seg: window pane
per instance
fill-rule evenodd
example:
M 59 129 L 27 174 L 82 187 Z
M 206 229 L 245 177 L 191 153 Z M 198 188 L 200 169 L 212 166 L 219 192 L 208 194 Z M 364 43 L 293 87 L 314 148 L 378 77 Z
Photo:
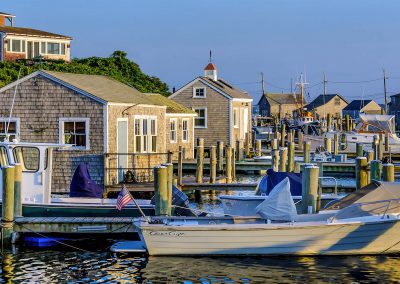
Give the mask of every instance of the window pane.
M 196 118 L 195 121 L 195 126 L 205 126 L 205 119 L 203 118 Z
M 74 133 L 74 122 L 64 122 L 64 133 Z
M 147 128 L 148 124 L 148 120 L 147 119 L 143 119 L 143 135 L 147 135 L 148 133 L 148 126 Z
M 11 51 L 11 41 L 10 40 L 6 40 L 7 50 L 7 51 Z
M 141 131 L 140 130 L 140 119 L 135 119 L 135 135 L 140 135 Z
M 143 136 L 143 151 L 146 152 L 148 151 L 147 144 L 148 146 L 148 136 Z
M 61 54 L 64 55 L 65 55 L 65 44 L 63 44 L 65 43 L 61 44 Z
M 141 136 L 136 136 L 135 141 L 136 139 L 136 147 L 135 145 L 136 149 L 136 152 L 140 153 L 142 151 L 141 148 Z
M 29 147 L 14 147 L 13 152 L 14 158 L 17 162 L 22 164 L 24 168 L 24 170 L 31 171 L 37 171 L 39 168 L 39 155 L 40 157 L 39 151 L 37 148 Z
M 157 120 L 153 119 L 151 121 L 151 135 L 156 135 L 156 121 Z
M 41 42 L 41 52 L 42 54 L 46 54 L 46 42 Z
M 59 51 L 59 43 L 53 43 L 49 42 L 48 44 L 47 42 L 47 53 L 50 54 L 57 54 L 61 53 Z
M 152 136 L 152 152 L 156 152 L 156 148 L 157 144 L 156 145 L 157 140 L 157 136 Z
M 21 41 L 19 40 L 12 40 L 12 51 L 15 52 L 21 52 Z
M 75 133 L 81 133 L 85 134 L 85 124 L 87 123 L 83 122 L 76 122 L 75 125 Z
M 84 135 L 75 135 L 75 142 L 76 146 L 86 146 L 86 136 Z
M 22 52 L 25 52 L 25 44 L 26 44 L 25 40 L 22 40 Z

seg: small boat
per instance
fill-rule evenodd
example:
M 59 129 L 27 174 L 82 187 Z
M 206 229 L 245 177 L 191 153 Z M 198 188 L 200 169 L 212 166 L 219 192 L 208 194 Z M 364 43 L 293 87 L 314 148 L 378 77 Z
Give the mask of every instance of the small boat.
M 83 176 L 83 180 L 75 182 L 79 184 L 70 197 L 56 196 L 52 196 L 51 192 L 52 186 L 52 178 L 51 180 L 53 150 L 56 149 L 70 147 L 71 145 L 44 143 L 31 143 L 15 141 L 11 142 L 0 142 L 0 199 L 3 188 L 1 173 L 1 168 L 21 163 L 23 167 L 21 195 L 22 203 L 22 216 L 27 217 L 137 217 L 141 216 L 140 210 L 132 202 L 126 205 L 123 210 L 116 210 L 116 199 L 102 198 L 102 192 L 91 178 L 85 165 L 78 167 L 72 180 L 73 186 L 75 176 Z M 136 201 L 146 215 L 155 215 L 154 206 L 150 200 L 136 199 Z M 187 196 L 175 188 L 173 191 L 178 193 L 173 195 L 173 201 L 182 206 L 186 206 L 188 202 Z
M 250 196 L 236 195 L 223 195 L 219 196 L 219 200 L 221 201 L 224 213 L 233 216 L 255 216 L 257 206 L 267 199 L 271 191 L 276 188 L 289 187 L 289 191 L 299 213 L 301 209 L 302 191 L 302 181 L 301 174 L 296 173 L 276 172 L 269 168 L 266 175 L 262 178 L 257 187 L 255 194 Z M 324 208 L 328 204 L 345 196 L 345 195 L 334 193 L 321 194 L 321 208 Z
M 389 138 L 390 151 L 393 153 L 400 153 L 400 139 L 397 135 L 395 131 L 395 115 L 369 115 L 360 113 L 359 115 L 360 121 L 354 130 L 354 131 L 339 133 L 340 140 L 342 145 L 341 149 L 350 152 L 356 152 L 356 144 L 359 143 L 363 144 L 363 150 L 371 150 L 373 141 L 375 135 L 384 134 L 383 137 L 385 140 L 385 134 L 387 134 Z M 339 132 L 330 131 L 326 133 L 326 137 L 329 138 L 334 139 L 334 135 Z
M 311 214 L 297 215 L 291 210 L 285 215 L 280 210 L 278 215 L 268 203 L 269 208 L 261 207 L 259 216 L 245 217 L 154 217 L 137 219 L 136 223 L 141 238 L 149 255 L 161 256 L 166 255 L 352 255 L 375 254 L 392 254 L 400 252 L 400 183 L 381 183 L 379 187 L 364 196 L 349 206 L 339 210 L 328 211 L 318 214 Z M 284 200 L 292 202 L 286 208 L 293 208 L 293 202 L 290 198 Z M 280 203 L 277 208 L 283 207 Z

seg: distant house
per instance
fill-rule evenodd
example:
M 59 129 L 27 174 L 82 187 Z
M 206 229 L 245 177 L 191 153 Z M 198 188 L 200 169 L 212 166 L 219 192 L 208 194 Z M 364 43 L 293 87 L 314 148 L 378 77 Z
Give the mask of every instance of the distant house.
M 318 119 L 328 115 L 329 113 L 333 117 L 340 117 L 342 114 L 342 110 L 349 104 L 341 95 L 337 94 L 328 94 L 324 95 L 322 94 L 318 96 L 304 108 L 308 109 L 306 110 L 315 114 L 316 118 Z
M 184 158 L 189 159 L 194 159 L 194 120 L 197 115 L 195 111 L 186 107 L 170 99 L 159 94 L 148 94 L 155 103 L 167 106 L 166 113 L 166 149 L 173 152 L 173 158 L 177 159 L 178 157 L 179 148 L 181 145 Z
M 193 79 L 170 96 L 171 99 L 193 110 L 198 114 L 195 118 L 195 131 L 194 129 L 195 138 L 204 138 L 204 143 L 206 147 L 216 144 L 218 140 L 222 141 L 226 144 L 234 145 L 236 140 L 244 139 L 246 134 L 251 132 L 251 125 L 252 99 L 247 93 L 240 90 L 224 80 L 218 77 L 216 67 L 213 63 L 209 63 L 204 69 L 204 76 Z
M 395 118 L 396 124 L 396 128 L 399 129 L 400 129 L 400 93 L 399 93 L 391 96 L 390 97 L 391 100 L 390 101 L 388 104 L 389 110 L 388 109 L 389 114 L 394 115 L 396 116 L 396 120 Z
M 297 109 L 301 107 L 301 103 L 300 94 L 296 94 L 270 93 L 264 93 L 261 97 L 258 103 L 259 109 L 259 114 L 266 117 L 275 116 L 282 118 L 290 118 L 293 116 L 293 112 Z M 303 102 L 304 105 L 304 99 Z
M 359 118 L 359 113 L 372 114 L 381 114 L 382 112 L 382 108 L 373 100 L 354 100 L 348 104 L 342 111 L 342 116 L 349 115 L 351 119 L 355 119 Z
M 70 45 L 72 38 L 68 36 L 30 28 L 20 27 L 14 27 L 14 15 L 0 12 L 0 62 L 9 61 L 13 61 L 19 59 L 31 59 L 41 56 L 47 59 L 60 59 L 66 61 L 70 61 Z
M 68 191 L 71 178 L 77 166 L 81 163 L 87 163 L 91 176 L 99 185 L 103 185 L 106 177 L 109 184 L 116 184 L 124 180 L 126 171 L 130 168 L 139 181 L 151 177 L 153 166 L 166 161 L 166 154 L 171 138 L 178 143 L 187 136 L 189 141 L 184 143 L 187 149 L 187 155 L 192 155 L 193 149 L 193 113 L 181 107 L 169 104 L 162 98 L 144 94 L 129 86 L 105 76 L 76 74 L 50 71 L 37 71 L 0 89 L 0 139 L 5 137 L 5 126 L 10 113 L 15 87 L 18 84 L 9 130 L 10 139 L 16 138 L 22 141 L 73 144 L 72 148 L 55 150 L 53 161 L 53 191 L 62 192 Z M 178 118 L 175 133 L 167 124 L 169 114 L 171 123 L 174 115 Z M 187 133 L 183 122 L 188 118 Z M 178 131 L 178 123 L 182 123 L 182 129 Z M 120 152 L 124 155 L 115 155 Z M 33 166 L 32 171 L 36 170 Z

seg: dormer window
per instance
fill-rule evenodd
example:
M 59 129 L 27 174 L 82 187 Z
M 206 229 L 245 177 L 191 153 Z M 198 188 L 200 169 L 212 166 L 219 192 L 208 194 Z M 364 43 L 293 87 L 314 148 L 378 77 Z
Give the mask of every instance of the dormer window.
M 204 87 L 197 87 L 196 89 L 196 86 L 193 90 L 193 97 L 196 98 L 205 98 L 206 96 L 206 91 Z

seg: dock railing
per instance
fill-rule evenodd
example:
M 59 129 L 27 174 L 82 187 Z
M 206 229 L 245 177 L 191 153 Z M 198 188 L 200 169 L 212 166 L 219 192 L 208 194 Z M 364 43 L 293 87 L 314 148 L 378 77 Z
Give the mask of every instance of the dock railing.
M 173 152 L 164 153 L 104 153 L 104 183 L 105 187 L 113 186 L 124 183 L 146 183 L 154 181 L 153 169 L 155 165 L 166 163 L 172 163 L 172 158 Z

